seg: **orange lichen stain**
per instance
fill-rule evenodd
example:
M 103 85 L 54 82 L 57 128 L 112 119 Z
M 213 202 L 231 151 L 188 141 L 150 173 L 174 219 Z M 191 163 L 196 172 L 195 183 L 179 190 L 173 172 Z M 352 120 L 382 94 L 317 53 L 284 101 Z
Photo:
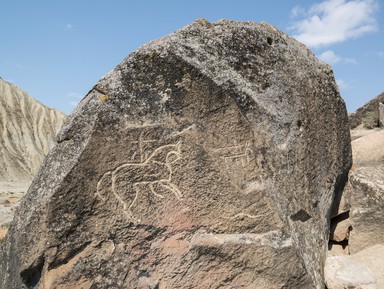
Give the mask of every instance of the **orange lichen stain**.
M 200 18 L 195 21 L 196 22 L 203 26 L 208 26 L 210 25 L 209 21 L 203 18 Z
M 110 98 L 110 96 L 106 94 L 101 94 L 99 97 L 99 102 L 102 103 L 103 103 L 109 100 Z

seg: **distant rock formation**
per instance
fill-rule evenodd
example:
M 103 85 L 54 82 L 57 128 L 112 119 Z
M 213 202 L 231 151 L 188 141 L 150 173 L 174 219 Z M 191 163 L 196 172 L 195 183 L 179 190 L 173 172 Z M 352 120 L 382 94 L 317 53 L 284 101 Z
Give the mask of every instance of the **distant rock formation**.
M 1 79 L 0 80 L 0 133 L 1 137 L 0 148 L 0 182 L 30 182 L 36 174 L 44 158 L 55 143 L 55 136 L 63 125 L 65 118 L 64 114 L 54 109 L 49 108 L 35 100 L 25 92 L 16 86 Z
M 332 71 L 329 66 L 320 61 L 303 45 L 266 23 L 222 21 L 211 23 L 205 20 L 199 20 L 168 36 L 145 45 L 134 52 L 95 85 L 69 118 L 59 136 L 59 143 L 49 155 L 22 203 L 1 249 L 0 258 L 0 288 L 127 288 L 324 288 L 323 272 L 329 235 L 329 220 L 332 204 L 339 196 L 351 165 L 350 138 L 345 104 L 339 95 Z
M 349 115 L 350 127 L 352 129 L 356 128 L 361 125 L 366 128 L 371 129 L 379 126 L 384 127 L 384 92 L 383 92 L 368 102 L 366 104 Z

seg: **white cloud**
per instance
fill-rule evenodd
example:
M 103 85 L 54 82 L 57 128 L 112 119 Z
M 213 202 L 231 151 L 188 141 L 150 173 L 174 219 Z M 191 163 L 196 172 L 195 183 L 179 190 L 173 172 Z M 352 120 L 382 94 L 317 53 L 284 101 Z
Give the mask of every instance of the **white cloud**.
M 76 107 L 79 103 L 79 101 L 71 101 L 69 102 L 71 106 Z
M 378 51 L 378 55 L 380 58 L 384 58 L 384 51 L 380 51 L 379 53 Z
M 65 25 L 65 29 L 67 30 L 71 30 L 74 26 L 73 25 L 68 23 L 68 24 Z
M 336 54 L 331 50 L 327 50 L 325 51 L 319 55 L 319 58 L 325 62 L 329 64 L 334 64 L 338 63 L 341 59 L 341 57 Z
M 345 58 L 344 61 L 345 63 L 350 64 L 358 64 L 358 61 L 356 59 L 352 58 Z
M 298 17 L 304 14 L 305 14 L 305 9 L 300 6 L 295 6 L 295 7 L 291 9 L 290 16 L 294 18 Z
M 290 28 L 294 33 L 293 37 L 311 47 L 318 48 L 316 47 L 326 46 L 352 39 L 377 30 L 377 26 L 375 16 L 375 12 L 379 7 L 377 0 L 354 0 L 350 1 L 344 0 L 327 0 L 312 6 L 305 14 L 305 18 L 297 21 L 292 24 Z M 296 13 L 291 11 L 291 16 Z M 297 7 L 294 11 L 299 11 Z
M 82 95 L 78 93 L 74 92 L 70 92 L 66 94 L 66 97 L 71 98 L 82 98 Z
M 344 58 L 336 54 L 334 51 L 330 50 L 327 50 L 325 51 L 319 55 L 318 56 L 321 60 L 331 65 L 339 63 L 341 60 L 343 63 L 350 64 L 357 64 L 357 60 L 353 58 Z
M 70 92 L 66 94 L 65 97 L 70 99 L 69 102 L 70 105 L 74 107 L 76 107 L 79 103 L 83 96 L 81 94 L 74 92 Z
M 350 88 L 350 85 L 342 79 L 336 79 L 336 82 L 339 88 L 339 89 L 343 89 L 344 90 Z

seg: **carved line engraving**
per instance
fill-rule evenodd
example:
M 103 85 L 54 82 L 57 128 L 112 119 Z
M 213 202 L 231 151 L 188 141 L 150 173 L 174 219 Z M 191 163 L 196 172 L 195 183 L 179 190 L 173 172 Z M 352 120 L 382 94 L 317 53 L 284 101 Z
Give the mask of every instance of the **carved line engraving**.
M 250 150 L 250 142 L 248 141 L 243 145 L 234 143 L 234 144 L 235 145 L 226 147 L 218 148 L 214 149 L 215 152 L 219 153 L 220 156 L 224 161 L 226 165 L 228 170 L 231 168 L 229 167 L 232 162 L 239 163 L 244 167 L 248 164 L 249 164 L 252 159 L 252 156 L 253 152 L 251 148 Z
M 147 187 L 153 195 L 159 198 L 164 198 L 164 196 L 156 192 L 155 186 L 159 186 L 173 193 L 178 200 L 182 199 L 182 194 L 177 186 L 172 183 L 172 176 L 175 171 L 171 165 L 181 158 L 181 142 L 161 146 L 155 149 L 149 156 L 144 158 L 144 150 L 142 145 L 145 141 L 142 140 L 140 134 L 139 147 L 141 158 L 141 162 L 125 163 L 112 170 L 105 173 L 98 182 L 96 194 L 104 201 L 106 200 L 105 193 L 105 187 L 112 192 L 113 195 L 123 208 L 125 214 L 128 218 L 133 219 L 132 209 L 138 198 L 141 190 Z M 133 199 L 129 204 L 123 197 L 130 193 L 133 189 L 135 195 Z M 151 140 L 146 142 L 152 142 Z

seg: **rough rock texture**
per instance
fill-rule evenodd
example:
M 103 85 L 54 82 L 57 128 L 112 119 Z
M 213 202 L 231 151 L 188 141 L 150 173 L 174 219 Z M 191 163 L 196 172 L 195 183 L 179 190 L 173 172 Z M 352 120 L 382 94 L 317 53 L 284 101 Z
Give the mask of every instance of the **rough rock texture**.
M 384 288 L 384 242 L 367 248 L 351 256 L 355 261 L 366 266 L 375 277 L 377 281 L 378 289 Z
M 351 253 L 356 253 L 363 249 L 379 243 L 384 243 L 384 145 L 384 130 L 365 130 L 358 129 L 351 133 L 360 136 L 352 142 L 354 169 L 350 171 L 349 181 L 346 188 L 349 197 L 350 211 L 349 216 L 352 227 L 349 238 L 349 248 Z
M 59 143 L 48 156 L 43 167 L 24 198 L 1 252 L 0 276 L 1 288 L 324 288 L 323 269 L 329 233 L 329 214 L 334 197 L 338 198 L 351 164 L 350 140 L 347 115 L 330 67 L 317 59 L 306 47 L 265 23 L 221 21 L 211 24 L 204 20 L 198 21 L 164 38 L 147 44 L 130 55 L 111 72 L 98 82 L 69 118 L 60 134 Z
M 353 158 L 353 163 L 355 169 L 363 167 L 377 167 L 384 166 L 384 130 L 368 130 L 371 132 L 358 138 L 352 142 Z
M 30 182 L 36 174 L 44 158 L 55 143 L 55 138 L 64 123 L 65 115 L 59 111 L 47 107 L 37 101 L 16 86 L 7 82 L 0 78 L 0 134 L 1 138 L 0 147 L 0 182 Z
M 351 288 L 362 289 L 376 289 L 384 288 L 384 244 L 378 244 L 376 245 L 365 249 L 356 254 L 348 256 L 335 256 L 327 258 L 325 269 L 325 279 L 328 289 L 347 289 Z
M 360 168 L 350 176 L 350 184 L 352 188 L 351 201 L 350 221 L 352 226 L 352 230 L 350 234 L 349 244 L 350 252 L 355 253 L 375 244 L 384 243 L 384 166 L 379 167 L 366 167 Z
M 354 112 L 349 115 L 350 124 L 350 128 L 353 129 L 359 126 L 365 122 L 368 124 L 372 124 L 372 127 L 367 128 L 371 128 L 379 126 L 379 111 L 380 103 L 384 103 L 384 92 L 383 92 L 368 102 L 363 106 Z
M 360 262 L 355 261 L 352 256 L 333 256 L 327 258 L 324 272 L 325 278 L 325 282 L 328 289 L 351 289 L 349 288 L 358 289 L 379 289 L 376 278 L 372 272 L 364 265 Z

